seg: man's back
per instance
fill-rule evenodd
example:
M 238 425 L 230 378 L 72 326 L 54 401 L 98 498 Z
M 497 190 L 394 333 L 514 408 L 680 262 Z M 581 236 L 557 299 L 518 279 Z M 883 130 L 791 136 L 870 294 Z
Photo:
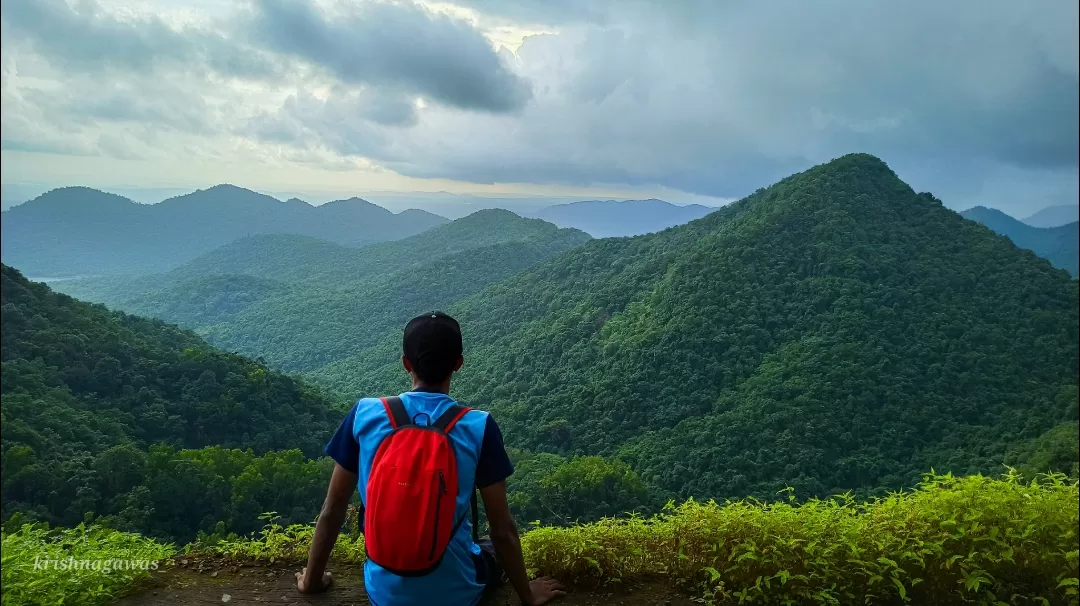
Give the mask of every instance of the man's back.
M 349 502 L 358 488 L 364 504 L 372 495 L 372 550 L 407 566 L 397 574 L 381 567 L 369 558 L 365 564 L 365 581 L 371 602 L 380 606 L 397 606 L 406 604 L 476 604 L 485 589 L 501 579 L 500 563 L 525 606 L 540 606 L 564 594 L 561 584 L 547 577 L 530 580 L 520 545 L 520 538 L 508 504 L 505 479 L 513 472 L 498 426 L 487 412 L 470 411 L 459 417 L 460 410 L 446 417 L 447 432 L 438 439 L 400 442 L 397 432 L 389 442 L 383 441 L 398 427 L 409 424 L 434 425 L 437 432 L 443 421 L 435 422 L 456 403 L 449 396 L 452 377 L 464 364 L 461 331 L 458 322 L 442 312 L 433 311 L 414 318 L 404 327 L 401 364 L 410 377 L 414 388 L 399 396 L 405 408 L 404 414 L 391 401 L 361 399 L 353 408 L 328 444 L 325 452 L 336 462 L 316 527 L 306 567 L 296 575 L 298 589 L 302 592 L 326 591 L 333 582 L 325 568 L 345 518 Z M 452 536 L 440 562 L 428 574 L 412 576 L 431 567 L 439 556 L 431 555 L 418 568 L 407 567 L 417 563 L 416 552 L 398 550 L 393 541 L 384 542 L 383 537 L 394 536 L 394 521 L 417 501 L 441 504 L 450 500 L 441 475 L 436 496 L 415 481 L 417 471 L 426 471 L 429 477 L 437 471 L 426 467 L 443 465 L 438 472 L 452 469 L 446 439 L 453 450 L 458 481 L 453 519 L 462 521 Z M 488 518 L 491 538 L 483 548 L 472 539 L 472 525 L 467 516 L 470 500 L 479 488 Z M 400 549 L 415 549 L 415 536 L 434 536 L 432 554 L 438 554 L 444 509 L 421 507 L 433 513 L 430 534 L 413 533 L 413 543 Z M 377 453 L 385 442 L 388 461 L 398 461 L 385 468 L 381 452 L 374 483 L 369 486 Z M 383 504 L 402 502 L 403 488 L 411 491 L 404 497 L 410 504 L 384 510 Z M 429 528 L 421 519 L 413 530 Z
M 487 581 L 488 572 L 481 549 L 472 539 L 470 503 L 474 490 L 503 480 L 512 473 L 512 467 L 506 454 L 498 427 L 486 412 L 473 410 L 463 416 L 448 434 L 457 458 L 459 484 L 454 520 L 463 520 L 451 539 L 441 563 L 432 573 L 417 577 L 404 577 L 384 569 L 370 560 L 365 563 L 365 585 L 373 604 L 472 604 L 479 600 Z M 362 504 L 367 504 L 367 487 L 376 451 L 394 428 L 380 399 L 366 398 L 358 402 L 327 447 L 327 454 L 346 469 L 356 470 Z M 400 398 L 412 422 L 419 425 L 430 424 L 456 403 L 448 394 L 414 391 L 401 394 Z

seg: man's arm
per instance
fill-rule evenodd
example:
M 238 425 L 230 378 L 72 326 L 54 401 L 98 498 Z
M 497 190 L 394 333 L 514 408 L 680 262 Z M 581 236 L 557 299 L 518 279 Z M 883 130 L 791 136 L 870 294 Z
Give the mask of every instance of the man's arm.
M 326 565 L 336 541 L 347 513 L 348 504 L 357 486 L 357 474 L 346 469 L 339 464 L 335 464 L 328 491 L 317 522 L 306 568 L 296 575 L 298 589 L 302 593 L 315 593 L 326 590 L 333 581 L 329 572 L 325 572 Z
M 560 596 L 565 595 L 562 585 L 553 579 L 544 577 L 530 581 L 524 561 L 517 527 L 508 506 L 505 479 L 480 489 L 489 525 L 491 541 L 501 564 L 523 604 L 527 606 L 541 606 Z

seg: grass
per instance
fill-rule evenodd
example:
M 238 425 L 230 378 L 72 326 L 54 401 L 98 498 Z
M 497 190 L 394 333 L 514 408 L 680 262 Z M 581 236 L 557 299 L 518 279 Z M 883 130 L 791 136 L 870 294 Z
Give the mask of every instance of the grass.
M 1012 473 L 1002 478 L 927 475 L 918 489 L 859 504 L 847 494 L 830 499 L 799 502 L 789 494 L 778 502 L 732 501 L 723 503 L 687 501 L 653 517 L 616 518 L 572 527 L 536 527 L 523 534 L 522 543 L 530 573 L 554 575 L 567 582 L 587 586 L 661 577 L 680 589 L 697 593 L 711 603 L 794 604 L 1077 604 L 1079 507 L 1078 483 L 1061 475 L 1044 475 L 1028 482 Z M 303 562 L 314 530 L 311 525 L 280 526 L 269 513 L 265 529 L 251 537 L 208 537 L 184 548 L 188 554 L 257 562 Z M 363 562 L 363 541 L 356 529 L 355 511 L 336 545 L 332 562 Z M 4 603 L 8 604 L 8 535 L 4 537 Z M 42 540 L 43 536 L 17 534 L 24 543 Z M 21 583 L 36 582 L 23 576 Z
M 50 529 L 45 526 L 26 524 L 14 532 L 2 534 L 2 604 L 7 605 L 88 605 L 107 604 L 129 591 L 137 580 L 147 577 L 175 552 L 175 548 L 138 535 L 100 527 L 80 525 L 70 529 Z

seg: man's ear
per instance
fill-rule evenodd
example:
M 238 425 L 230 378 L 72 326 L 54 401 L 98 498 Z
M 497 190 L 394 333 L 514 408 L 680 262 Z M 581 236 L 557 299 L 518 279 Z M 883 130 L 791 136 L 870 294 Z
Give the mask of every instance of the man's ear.
M 402 363 L 404 367 L 407 372 L 412 373 L 413 369 L 411 364 L 407 357 L 403 355 L 401 359 Z
M 463 364 L 463 356 L 458 356 L 453 368 L 453 371 L 459 371 Z

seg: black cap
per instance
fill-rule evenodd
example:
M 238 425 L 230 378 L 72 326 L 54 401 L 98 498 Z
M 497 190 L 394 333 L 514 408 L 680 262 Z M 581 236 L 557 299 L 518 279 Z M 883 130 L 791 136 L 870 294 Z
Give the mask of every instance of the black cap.
M 403 343 L 403 353 L 421 379 L 429 381 L 442 381 L 452 373 L 454 365 L 463 352 L 460 326 L 456 320 L 443 312 L 433 311 L 419 316 L 409 321 L 404 330 Z

